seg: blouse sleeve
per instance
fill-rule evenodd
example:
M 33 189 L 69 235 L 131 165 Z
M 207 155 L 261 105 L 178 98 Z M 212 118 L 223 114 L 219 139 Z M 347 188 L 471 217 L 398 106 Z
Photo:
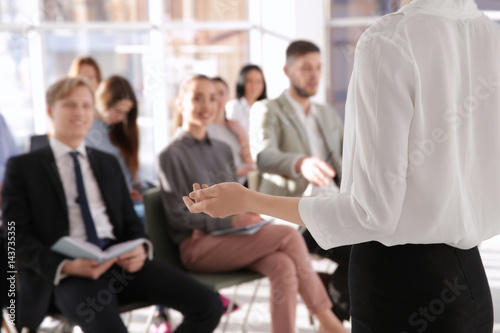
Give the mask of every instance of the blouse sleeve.
M 334 196 L 318 198 L 302 198 L 299 204 L 299 210 L 302 220 L 323 249 L 349 244 L 353 244 L 390 237 L 397 228 L 406 191 L 406 167 L 404 162 L 408 155 L 408 143 L 411 123 L 414 112 L 414 97 L 416 74 L 414 62 L 407 52 L 404 41 L 394 41 L 391 37 L 377 32 L 376 25 L 363 34 L 357 45 L 353 72 L 349 86 L 346 109 L 342 191 Z

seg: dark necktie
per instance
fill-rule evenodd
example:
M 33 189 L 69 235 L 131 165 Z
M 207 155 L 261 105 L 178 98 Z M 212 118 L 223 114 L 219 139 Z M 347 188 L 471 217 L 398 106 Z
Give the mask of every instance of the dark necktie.
M 77 201 L 80 206 L 88 241 L 100 247 L 101 247 L 101 240 L 98 238 L 93 219 L 90 210 L 85 190 L 80 164 L 78 158 L 79 152 L 73 151 L 69 153 L 73 159 L 77 186 L 78 196 Z

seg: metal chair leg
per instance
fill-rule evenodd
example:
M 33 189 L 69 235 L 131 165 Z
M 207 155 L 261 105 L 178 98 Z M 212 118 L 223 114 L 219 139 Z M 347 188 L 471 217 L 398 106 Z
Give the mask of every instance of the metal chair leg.
M 230 316 L 235 304 L 234 299 L 236 298 L 239 285 L 236 285 L 235 288 L 234 292 L 226 311 L 226 319 L 223 328 L 222 333 L 225 333 L 229 322 Z
M 144 332 L 147 333 L 149 333 L 149 330 L 153 320 L 156 309 L 156 307 L 158 306 L 154 305 L 150 307 L 150 310 L 145 324 L 145 328 Z
M 3 310 L 2 313 L 2 324 L 0 329 L 3 333 L 5 329 L 5 332 L 8 333 L 17 333 L 16 327 L 12 325 L 10 321 L 8 313 L 7 314 L 6 310 Z
M 242 331 L 245 332 L 246 332 L 246 327 L 253 303 L 255 301 L 257 293 L 261 283 L 262 279 L 259 279 L 256 285 L 248 307 L 242 324 Z

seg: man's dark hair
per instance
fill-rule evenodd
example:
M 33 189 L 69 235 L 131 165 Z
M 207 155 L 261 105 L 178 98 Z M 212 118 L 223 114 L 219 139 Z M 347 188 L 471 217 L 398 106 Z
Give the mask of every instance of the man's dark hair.
M 299 40 L 291 43 L 288 47 L 286 51 L 286 63 L 289 64 L 298 57 L 308 53 L 315 52 L 320 53 L 320 50 L 318 46 L 311 42 L 303 40 Z

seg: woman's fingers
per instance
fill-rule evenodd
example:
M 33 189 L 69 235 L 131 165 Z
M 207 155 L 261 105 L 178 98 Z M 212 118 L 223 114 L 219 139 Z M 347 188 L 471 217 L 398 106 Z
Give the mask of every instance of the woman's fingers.
M 193 186 L 193 191 L 189 193 L 189 198 L 190 198 L 196 201 L 204 199 L 209 197 L 206 192 L 207 191 L 199 191 L 201 190 L 205 190 L 209 188 L 210 187 L 206 184 L 203 184 L 201 188 L 198 183 L 194 183 Z
M 207 206 L 206 201 L 204 202 L 198 202 L 196 203 L 192 201 L 189 197 L 185 196 L 184 195 L 183 200 L 188 209 L 191 213 L 205 213 L 212 217 L 216 217 L 213 213 L 212 209 L 211 208 Z
M 189 193 L 189 198 L 190 198 L 194 200 L 196 199 L 195 192 L 196 194 L 196 191 L 200 189 L 200 185 L 198 183 L 194 183 L 193 186 L 193 191 Z
M 193 186 L 193 192 L 189 193 L 189 196 L 183 196 L 183 200 L 190 212 L 194 213 L 198 213 L 203 212 L 211 215 L 207 210 L 207 208 L 213 208 L 208 206 L 207 205 L 207 201 L 216 197 L 217 197 L 218 191 L 217 186 L 210 187 L 204 183 L 200 189 L 200 185 L 195 183 Z
M 187 196 L 183 196 L 183 200 L 189 211 L 193 213 L 197 213 L 194 210 L 193 205 L 194 207 L 194 202 L 188 197 Z

